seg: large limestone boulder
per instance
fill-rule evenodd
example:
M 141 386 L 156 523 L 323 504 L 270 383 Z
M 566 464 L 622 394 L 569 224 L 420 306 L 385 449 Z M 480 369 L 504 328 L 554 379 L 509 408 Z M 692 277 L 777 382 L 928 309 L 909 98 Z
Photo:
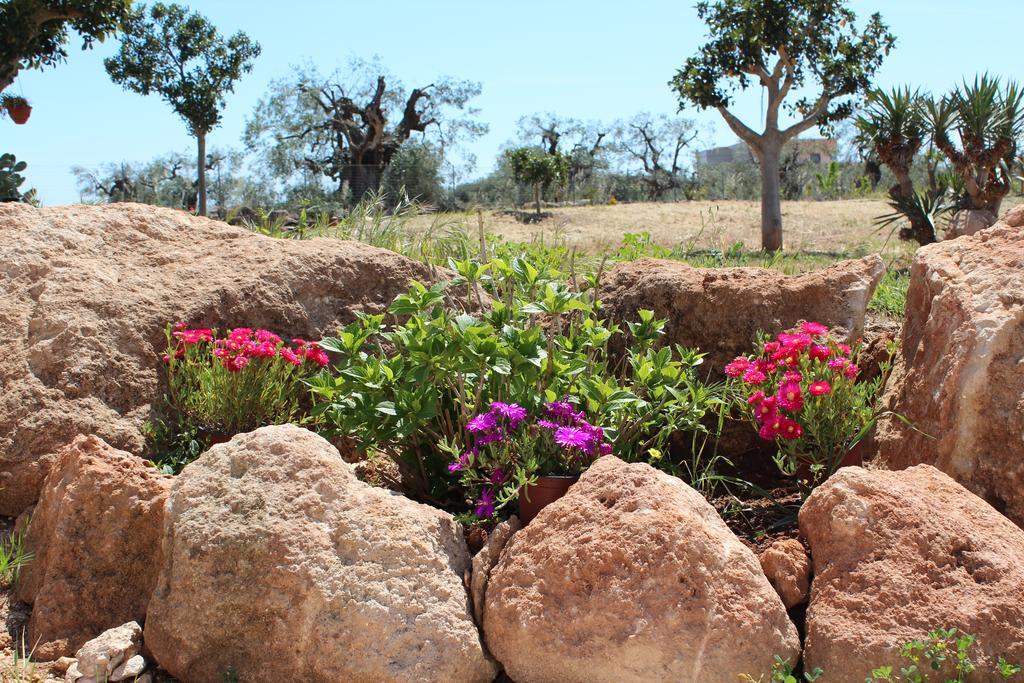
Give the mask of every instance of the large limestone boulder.
M 925 462 L 944 471 L 1019 524 L 1024 526 L 1024 205 L 1008 213 L 1000 223 L 975 235 L 920 248 L 913 261 L 901 347 L 884 397 L 888 407 L 914 424 L 914 430 L 895 417 L 881 421 L 876 436 L 879 463 L 894 470 Z
M 95 436 L 80 436 L 62 450 L 44 483 L 42 495 L 31 516 L 25 545 L 34 558 L 23 569 L 18 584 L 18 598 L 33 605 L 27 636 L 39 655 L 54 659 L 63 655 L 71 655 L 84 643 L 104 631 L 130 621 L 142 621 L 156 581 L 163 524 L 163 507 L 169 491 L 171 478 L 160 474 L 137 457 L 114 449 Z
M 853 467 L 842 469 L 811 494 L 799 513 L 800 529 L 809 542 L 815 571 L 808 613 L 804 658 L 806 668 L 823 667 L 829 681 L 862 683 L 874 667 L 889 665 L 900 671 L 899 647 L 905 642 L 924 637 L 931 629 L 955 627 L 978 638 L 970 653 L 979 668 L 972 681 L 996 681 L 994 666 L 1001 655 L 1011 662 L 1024 662 L 1024 532 L 973 494 L 930 465 L 920 465 L 898 472 L 876 471 Z
M 627 464 L 613 456 L 598 459 L 562 499 L 547 507 L 527 526 L 512 537 L 488 580 L 483 621 L 487 646 L 516 683 L 671 681 L 734 682 L 742 672 L 757 676 L 770 670 L 774 653 L 795 662 L 799 654 L 799 638 L 779 598 L 763 574 L 755 555 L 734 536 L 705 498 L 679 480 L 643 464 Z
M 353 318 L 355 311 L 380 312 L 413 278 L 431 280 L 429 268 L 390 252 L 356 243 L 325 239 L 302 241 L 272 239 L 179 211 L 129 204 L 36 209 L 26 204 L 0 204 L 0 338 L 4 339 L 0 367 L 0 514 L 15 516 L 34 502 L 56 451 L 79 434 L 96 434 L 114 447 L 140 455 L 144 441 L 140 429 L 162 396 L 160 363 L 165 323 L 179 321 L 202 326 L 262 326 L 286 335 L 316 338 Z
M 168 503 L 163 544 L 163 563 L 145 623 L 145 641 L 158 663 L 178 679 L 192 683 L 220 683 L 230 666 L 243 681 L 417 681 L 490 682 L 496 667 L 486 658 L 462 580 L 471 565 L 461 526 L 449 514 L 359 481 L 329 442 L 301 428 L 287 425 L 259 429 L 213 447 L 176 477 Z
M 751 352 L 758 331 L 778 332 L 792 327 L 802 320 L 819 321 L 852 340 L 863 334 L 867 304 L 885 271 L 883 261 L 876 255 L 857 260 L 840 262 L 820 271 L 788 276 L 778 271 L 756 268 L 696 268 L 680 262 L 650 259 L 621 263 L 606 274 L 599 292 L 606 315 L 617 320 L 635 320 L 638 309 L 652 309 L 657 316 L 668 320 L 665 333 L 666 343 L 698 348 L 708 354 L 706 362 L 717 371 L 739 354 Z

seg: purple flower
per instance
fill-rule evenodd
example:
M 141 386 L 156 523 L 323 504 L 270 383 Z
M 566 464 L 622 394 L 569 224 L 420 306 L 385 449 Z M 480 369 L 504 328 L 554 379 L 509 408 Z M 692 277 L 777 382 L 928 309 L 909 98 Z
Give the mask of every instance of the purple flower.
M 613 449 L 612 445 L 608 443 L 601 443 L 599 449 L 600 454 L 602 456 L 611 454 Z
M 449 472 L 457 472 L 467 467 L 469 464 L 470 457 L 478 454 L 478 449 L 474 448 L 461 454 L 456 462 L 449 464 L 448 467 Z
M 502 484 L 506 479 L 506 475 L 504 471 L 500 466 L 491 473 L 490 480 L 493 484 L 498 485 Z
M 497 427 L 497 422 L 494 415 L 490 413 L 483 413 L 471 419 L 466 427 L 467 431 L 475 433 L 491 431 Z
M 510 404 L 501 402 L 491 402 L 491 413 L 497 416 L 503 417 L 509 421 L 510 425 L 514 430 L 527 416 L 527 411 L 519 405 L 514 403 Z
M 542 419 L 538 419 L 536 423 L 539 427 L 546 429 L 555 430 L 559 429 L 562 426 L 552 421 Z
M 480 434 L 476 439 L 476 445 L 479 447 L 502 441 L 504 438 L 504 432 L 499 428 Z
M 564 448 L 576 448 L 582 450 L 588 450 L 592 448 L 594 440 L 593 436 L 589 431 L 574 427 L 561 427 L 554 433 L 554 439 L 556 443 Z
M 573 416 L 574 411 L 572 405 L 566 401 L 556 401 L 545 404 L 545 409 L 548 414 L 553 417 L 570 418 Z
M 492 489 L 486 488 L 481 491 L 481 495 L 477 503 L 474 513 L 478 518 L 490 518 L 494 513 L 494 493 Z

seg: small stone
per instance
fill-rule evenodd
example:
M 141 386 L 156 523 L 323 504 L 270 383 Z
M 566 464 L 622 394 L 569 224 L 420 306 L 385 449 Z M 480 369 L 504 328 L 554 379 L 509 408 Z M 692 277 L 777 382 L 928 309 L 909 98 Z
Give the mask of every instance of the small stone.
M 116 668 L 123 662 L 135 656 L 141 644 L 142 630 L 138 622 L 129 622 L 120 626 L 106 631 L 96 638 L 85 643 L 77 654 L 77 669 L 82 677 L 93 680 L 108 681 Z
M 65 674 L 65 683 L 77 683 L 82 677 L 77 664 L 73 659 L 72 662 L 68 667 Z
M 70 666 L 76 662 L 75 658 L 65 656 L 58 659 L 51 665 L 51 670 L 57 673 L 65 673 L 69 670 Z
M 109 678 L 110 682 L 115 682 L 134 679 L 143 673 L 147 665 L 146 661 L 142 655 L 135 655 L 113 670 Z
M 796 539 L 787 538 L 774 541 L 759 557 L 760 564 L 769 581 L 778 593 L 787 609 L 806 603 L 809 595 L 810 585 L 811 562 L 802 544 Z

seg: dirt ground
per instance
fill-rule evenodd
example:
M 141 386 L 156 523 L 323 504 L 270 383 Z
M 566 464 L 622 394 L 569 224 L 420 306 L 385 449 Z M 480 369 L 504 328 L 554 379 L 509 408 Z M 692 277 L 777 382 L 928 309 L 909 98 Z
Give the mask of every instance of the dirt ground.
M 749 249 L 758 249 L 760 244 L 760 203 L 752 201 L 691 201 L 668 203 L 636 203 L 611 205 L 545 208 L 553 216 L 538 223 L 528 224 L 517 221 L 515 217 L 491 210 L 483 211 L 485 231 L 499 234 L 512 241 L 565 240 L 569 245 L 590 251 L 617 245 L 625 233 L 649 232 L 655 243 L 671 248 L 679 246 L 701 249 L 723 249 L 741 241 Z M 789 251 L 847 253 L 881 253 L 894 256 L 913 251 L 913 247 L 879 232 L 874 224 L 874 218 L 892 211 L 881 199 L 859 199 L 855 200 L 782 202 L 785 250 Z M 474 233 L 477 228 L 477 216 L 468 212 L 417 217 L 415 225 L 425 228 L 433 221 L 463 221 Z M 1022 197 L 1008 197 L 1003 205 L 1003 212 L 1024 201 Z

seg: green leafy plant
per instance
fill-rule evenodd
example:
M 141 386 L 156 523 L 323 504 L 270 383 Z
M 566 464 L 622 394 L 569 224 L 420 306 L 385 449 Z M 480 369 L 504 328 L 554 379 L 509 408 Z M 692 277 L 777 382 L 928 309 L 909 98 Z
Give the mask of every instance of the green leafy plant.
M 790 662 L 775 654 L 771 671 L 767 674 L 763 674 L 756 679 L 748 674 L 741 674 L 739 679 L 745 683 L 799 683 L 801 680 L 812 683 L 823 676 L 823 670 L 819 667 L 810 672 L 805 672 L 798 678 Z
M 874 669 L 871 675 L 865 679 L 865 683 L 922 683 L 932 680 L 931 675 L 940 676 L 945 683 L 964 683 L 969 675 L 977 671 L 977 666 L 970 657 L 969 651 L 976 641 L 974 636 L 959 631 L 955 628 L 930 630 L 926 638 L 906 642 L 900 649 L 900 657 L 908 663 L 897 674 L 893 666 L 887 665 Z M 1019 673 L 1021 669 L 1020 665 L 1012 664 L 1000 656 L 993 674 L 1003 680 L 1007 680 Z
M 741 411 L 757 429 L 762 439 L 773 441 L 779 446 L 775 461 L 780 470 L 788 476 L 797 476 L 805 492 L 830 476 L 884 413 L 877 404 L 889 364 L 873 380 L 858 383 L 857 349 L 838 342 L 829 336 L 827 328 L 819 323 L 805 322 L 796 333 L 782 332 L 773 339 L 761 334 L 755 356 L 739 356 L 725 367 L 726 374 L 738 382 Z
M 721 386 L 705 385 L 695 375 L 703 357 L 696 351 L 655 347 L 665 325 L 648 311 L 624 330 L 599 318 L 600 305 L 591 296 L 592 281 L 581 284 L 582 292 L 571 289 L 552 272 L 520 259 L 482 263 L 471 259 L 449 263 L 459 277 L 429 287 L 415 283 L 408 293 L 395 298 L 386 315 L 365 315 L 320 344 L 338 359 L 332 371 L 311 379 L 318 418 L 335 432 L 354 438 L 362 450 L 383 452 L 399 463 L 406 491 L 440 505 L 460 505 L 461 488 L 449 469 L 452 444 L 467 444 L 469 420 L 495 402 L 514 403 L 537 415 L 546 403 L 570 397 L 603 429 L 619 457 L 629 460 L 655 459 L 661 468 L 682 474 L 699 486 L 713 487 L 715 457 L 698 446 L 689 460 L 671 458 L 668 446 L 673 434 L 705 435 L 704 417 L 725 405 Z M 612 342 L 624 348 L 620 355 L 609 350 Z

